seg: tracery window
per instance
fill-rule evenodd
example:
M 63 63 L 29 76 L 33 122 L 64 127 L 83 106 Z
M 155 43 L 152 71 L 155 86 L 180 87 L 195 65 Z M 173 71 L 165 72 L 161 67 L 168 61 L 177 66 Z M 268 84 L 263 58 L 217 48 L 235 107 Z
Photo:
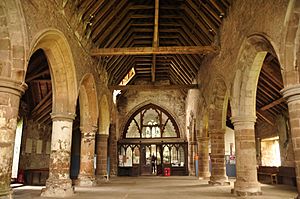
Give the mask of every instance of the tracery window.
M 166 138 L 179 137 L 178 128 L 173 118 L 164 110 L 159 107 L 152 104 L 149 104 L 138 111 L 132 116 L 128 123 L 126 127 L 127 127 L 125 133 L 124 138 Z

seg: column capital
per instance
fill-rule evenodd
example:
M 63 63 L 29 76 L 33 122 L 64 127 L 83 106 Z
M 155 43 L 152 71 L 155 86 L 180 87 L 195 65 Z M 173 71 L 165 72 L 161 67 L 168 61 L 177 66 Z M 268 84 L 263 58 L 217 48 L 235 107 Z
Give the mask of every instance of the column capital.
M 254 127 L 254 125 L 256 121 L 256 116 L 233 116 L 235 117 L 231 117 L 231 120 L 234 126 L 235 131 L 236 130 L 241 129 L 253 129 Z
M 108 138 L 110 136 L 107 134 L 97 134 L 97 137 L 100 138 Z
M 225 134 L 226 130 L 227 129 L 209 129 L 208 132 L 209 130 L 209 134 Z
M 51 115 L 51 119 L 54 121 L 73 121 L 75 119 L 76 115 L 77 114 L 65 112 L 53 112 L 49 115 Z
M 281 90 L 281 92 L 283 96 L 283 97 L 287 99 L 287 103 L 294 101 L 299 101 L 300 99 L 300 84 L 296 84 L 296 85 L 289 86 L 284 88 L 284 89 Z
M 4 77 L 0 77 L 0 92 L 8 93 L 16 95 L 20 97 L 25 91 L 28 87 L 26 83 L 24 82 L 14 80 Z
M 82 133 L 87 132 L 91 132 L 96 133 L 98 129 L 97 125 L 86 125 L 84 126 L 80 126 L 80 130 Z

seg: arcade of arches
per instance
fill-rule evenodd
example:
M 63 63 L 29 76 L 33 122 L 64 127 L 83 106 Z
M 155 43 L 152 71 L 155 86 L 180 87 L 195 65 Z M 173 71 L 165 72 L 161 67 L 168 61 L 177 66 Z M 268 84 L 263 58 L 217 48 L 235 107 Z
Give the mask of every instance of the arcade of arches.
M 112 177 L 123 176 L 194 176 L 207 182 L 208 186 L 229 186 L 233 178 L 232 196 L 258 196 L 262 194 L 261 183 L 284 184 L 293 187 L 300 193 L 300 73 L 298 65 L 300 57 L 300 0 L 238 0 L 142 0 L 104 1 L 88 0 L 61 0 L 41 1 L 1 0 L 0 8 L 0 199 L 13 198 L 12 183 L 21 183 L 27 185 L 46 185 L 41 192 L 42 197 L 71 197 L 79 186 L 92 187 L 100 186 Z

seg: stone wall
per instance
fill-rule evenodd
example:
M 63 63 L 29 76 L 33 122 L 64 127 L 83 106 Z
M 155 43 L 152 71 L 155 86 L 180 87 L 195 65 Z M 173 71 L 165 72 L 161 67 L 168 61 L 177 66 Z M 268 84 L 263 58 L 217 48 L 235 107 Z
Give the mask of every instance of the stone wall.
M 164 109 L 170 113 L 177 123 L 182 138 L 186 139 L 186 131 L 185 133 L 186 128 L 185 100 L 185 95 L 179 90 L 147 90 L 143 91 L 131 90 L 127 90 L 126 93 L 120 96 L 117 103 L 119 118 L 118 116 L 119 124 L 119 136 L 121 136 L 125 125 L 130 116 L 139 108 L 150 103 L 156 104 Z
M 241 65 L 237 66 L 236 63 L 243 41 L 251 35 L 259 33 L 266 36 L 271 42 L 276 51 L 277 51 L 281 43 L 280 43 L 282 35 L 284 19 L 287 8 L 288 1 L 282 0 L 266 1 L 254 0 L 250 1 L 244 0 L 233 1 L 228 13 L 228 16 L 225 17 L 220 31 L 220 38 L 217 39 L 216 43 L 219 43 L 221 47 L 220 52 L 216 55 L 211 55 L 205 59 L 199 71 L 197 80 L 201 86 L 201 89 L 206 100 L 204 101 L 209 101 L 212 89 L 214 80 L 218 77 L 222 77 L 227 85 L 227 88 L 231 88 L 234 80 L 236 69 L 244 67 Z M 226 71 L 226 76 L 224 72 L 224 71 Z
M 222 78 L 225 82 L 226 86 L 230 92 L 229 97 L 231 101 L 233 89 L 232 89 L 235 76 L 237 70 L 242 68 L 247 65 L 247 57 L 243 57 L 244 61 L 243 65 L 237 65 L 240 53 L 243 46 L 243 42 L 249 37 L 256 34 L 264 37 L 270 41 L 276 53 L 277 58 L 280 60 L 280 54 L 279 50 L 284 32 L 284 22 L 287 9 L 288 1 L 282 0 L 266 1 L 254 0 L 250 1 L 244 0 L 233 1 L 228 13 L 228 16 L 225 17 L 220 31 L 220 36 L 217 40 L 216 43 L 220 45 L 220 52 L 215 55 L 211 55 L 205 58 L 202 65 L 199 70 L 197 80 L 201 86 L 200 89 L 205 101 L 209 101 L 212 98 L 214 82 L 216 78 Z M 286 142 L 286 146 L 284 149 L 284 144 L 282 140 L 280 140 L 281 151 L 284 152 L 280 155 L 288 154 L 282 162 L 283 165 L 291 165 L 292 159 L 292 151 L 290 141 Z M 260 137 L 267 137 L 279 135 L 278 133 L 277 126 L 271 127 L 266 125 L 255 128 L 259 130 Z
M 82 78 L 86 73 L 92 73 L 96 82 L 97 92 L 100 97 L 103 94 L 111 95 L 105 84 L 107 83 L 107 73 L 103 70 L 97 70 L 97 60 L 90 56 L 89 52 L 92 44 L 82 34 L 84 25 L 80 24 L 79 16 L 74 13 L 74 9 L 69 1 L 65 5 L 63 1 L 58 0 L 46 1 L 32 0 L 30 1 L 22 1 L 22 7 L 24 12 L 26 24 L 27 40 L 29 44 L 27 55 L 27 61 L 33 52 L 30 52 L 33 45 L 37 37 L 43 32 L 54 29 L 62 32 L 66 38 L 72 52 L 76 74 L 77 85 L 79 85 Z
M 24 170 L 29 169 L 37 169 L 48 168 L 49 166 L 50 155 L 51 133 L 52 129 L 51 125 L 39 124 L 31 120 L 26 120 L 25 117 L 23 127 L 24 125 L 23 131 L 21 147 L 20 164 L 19 168 Z
M 289 119 L 282 115 L 278 115 L 276 119 L 274 120 L 274 124 L 273 126 L 265 122 L 266 123 L 260 122 L 259 126 L 257 124 L 255 129 L 256 133 L 256 138 L 260 138 L 256 141 L 268 138 L 272 138 L 278 136 L 279 136 L 280 153 L 281 159 L 281 165 L 284 166 L 294 166 L 294 154 L 292 144 L 290 129 L 288 121 L 288 120 Z

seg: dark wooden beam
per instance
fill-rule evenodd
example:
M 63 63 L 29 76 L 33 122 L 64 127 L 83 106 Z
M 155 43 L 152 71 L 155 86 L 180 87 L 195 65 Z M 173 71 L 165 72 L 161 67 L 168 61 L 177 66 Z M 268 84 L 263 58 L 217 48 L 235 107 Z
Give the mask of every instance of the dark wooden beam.
M 256 114 L 269 124 L 272 126 L 274 126 L 274 123 L 272 121 L 272 119 L 271 119 L 265 115 L 262 111 L 258 110 L 257 109 Z
M 185 89 L 196 89 L 198 88 L 198 84 L 189 84 L 191 85 L 185 84 L 187 85 L 128 85 L 124 86 L 116 85 L 109 86 L 109 89 L 114 90 L 142 90 L 140 91 L 147 90 L 168 90 Z
M 94 56 L 107 56 L 126 55 L 143 55 L 154 54 L 158 55 L 171 54 L 203 54 L 216 53 L 217 49 L 211 46 L 171 46 L 165 47 L 152 48 L 154 47 L 141 47 L 121 48 L 110 48 L 92 49 L 91 51 L 91 55 Z
M 44 71 L 43 71 L 37 74 L 30 76 L 26 78 L 25 82 L 28 82 L 42 76 L 50 74 L 50 71 L 48 70 Z
M 158 31 L 159 13 L 159 0 L 155 0 L 155 12 L 154 25 L 153 42 L 152 46 L 154 49 L 158 48 L 159 44 L 158 35 L 159 32 Z M 151 81 L 154 82 L 155 82 L 155 77 L 156 61 L 156 56 L 157 55 L 153 54 L 152 63 L 151 74 L 152 78 Z
M 41 106 L 45 104 L 45 102 L 49 100 L 49 99 L 53 99 L 51 98 L 52 96 L 52 91 L 50 91 L 40 102 L 36 105 L 32 111 L 32 113 L 37 111 Z
M 272 102 L 260 108 L 260 110 L 264 111 L 269 109 L 285 101 L 285 99 L 284 98 L 280 98 L 276 100 L 275 100 Z

